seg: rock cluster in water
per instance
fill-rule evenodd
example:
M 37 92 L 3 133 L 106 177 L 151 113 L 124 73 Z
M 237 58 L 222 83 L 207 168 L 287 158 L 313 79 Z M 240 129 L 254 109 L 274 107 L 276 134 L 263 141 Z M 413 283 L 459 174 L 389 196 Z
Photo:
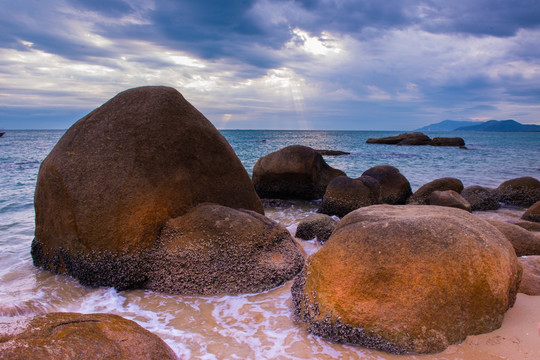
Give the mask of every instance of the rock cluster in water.
M 405 145 L 412 145 L 416 146 L 420 145 L 443 146 L 455 146 L 463 148 L 465 147 L 465 142 L 463 138 L 457 137 L 436 137 L 432 139 L 428 136 L 420 132 L 415 132 L 411 133 L 403 133 L 396 136 L 376 138 L 369 138 L 365 143 L 376 144 Z
M 208 233 L 202 232 L 189 238 L 180 234 L 192 232 L 192 223 L 182 223 L 196 205 L 208 202 L 232 209 L 242 209 L 263 214 L 263 206 L 244 167 L 226 140 L 209 121 L 174 89 L 165 87 L 142 87 L 124 91 L 77 122 L 67 131 L 41 165 L 35 193 L 36 228 L 31 250 L 34 264 L 56 273 L 66 273 L 78 279 L 82 284 L 92 286 L 112 286 L 118 289 L 149 288 L 175 293 L 182 292 L 208 294 L 231 290 L 235 293 L 271 288 L 293 277 L 301 257 L 291 238 L 284 235 L 281 227 L 262 216 L 239 212 L 246 217 L 245 221 L 228 222 L 231 215 L 226 211 L 215 212 L 216 207 L 195 208 L 199 217 L 211 217 L 216 222 L 208 225 Z M 214 240 L 220 243 L 213 248 L 218 252 L 212 257 L 197 257 L 199 268 L 217 269 L 214 273 L 207 272 L 204 284 L 199 282 L 200 273 L 179 267 L 186 255 L 181 252 L 183 248 L 190 254 L 205 250 Z M 234 265 L 242 268 L 253 267 L 248 273 L 225 274 L 212 262 L 217 259 L 223 264 L 228 262 L 232 253 L 236 254 Z M 168 231 L 166 240 L 160 236 L 169 220 L 178 218 L 174 228 L 179 235 L 173 242 Z M 172 279 L 195 282 L 200 285 L 175 284 Z M 258 271 L 272 279 L 251 276 Z M 224 229 L 218 222 L 222 221 L 235 228 Z M 162 261 L 175 253 L 175 262 Z M 222 284 L 225 277 L 229 279 L 227 285 Z
M 540 225 L 530 221 L 523 221 L 515 225 L 495 220 L 483 220 L 470 212 L 500 208 L 500 202 L 521 206 L 538 202 L 539 184 L 536 179 L 526 178 L 513 179 L 494 189 L 475 186 L 465 188 L 459 179 L 448 177 L 433 180 L 412 193 L 409 182 L 394 166 L 380 165 L 366 170 L 361 177 L 353 179 L 345 175 L 334 177 L 327 185 L 319 209 L 320 213 L 343 217 L 329 236 L 321 240 L 315 232 L 328 219 L 309 217 L 299 223 L 296 236 L 303 239 L 317 239 L 324 244 L 318 252 L 308 258 L 303 270 L 295 279 L 292 291 L 296 319 L 312 333 L 337 342 L 350 343 L 395 353 L 429 353 L 442 351 L 451 344 L 459 343 L 469 335 L 489 332 L 499 327 L 506 311 L 514 303 L 522 275 L 522 269 L 517 256 L 540 255 L 540 236 L 524 228 L 540 230 Z M 520 260 L 523 264 L 524 292 L 532 293 L 538 290 L 530 284 L 539 276 L 536 265 Z M 525 212 L 524 219 L 534 220 L 538 210 L 536 204 Z M 276 162 L 273 169 L 287 168 Z M 265 200 L 269 204 L 276 200 Z

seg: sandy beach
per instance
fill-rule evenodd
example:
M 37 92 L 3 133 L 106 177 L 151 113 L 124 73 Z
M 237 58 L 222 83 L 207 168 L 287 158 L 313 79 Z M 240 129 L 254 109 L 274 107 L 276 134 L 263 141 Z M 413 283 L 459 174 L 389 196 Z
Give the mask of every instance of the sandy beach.
M 501 328 L 490 333 L 468 337 L 462 344 L 454 345 L 449 346 L 444 352 L 438 354 L 412 357 L 420 359 L 448 359 L 481 360 L 504 359 L 512 360 L 531 359 L 540 359 L 540 336 L 538 327 L 540 323 L 540 296 L 530 296 L 519 293 L 515 305 L 506 314 Z

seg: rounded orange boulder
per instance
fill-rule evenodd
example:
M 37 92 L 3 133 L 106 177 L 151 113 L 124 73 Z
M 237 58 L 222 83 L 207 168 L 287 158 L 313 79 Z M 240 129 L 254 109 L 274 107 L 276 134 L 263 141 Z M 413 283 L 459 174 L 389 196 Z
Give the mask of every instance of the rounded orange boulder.
M 514 303 L 521 275 L 521 271 L 514 250 L 502 233 L 485 221 L 463 210 L 448 207 L 407 205 L 403 206 L 376 205 L 358 209 L 342 219 L 328 240 L 319 251 L 310 257 L 301 273 L 296 277 L 292 290 L 296 318 L 312 333 L 336 342 L 351 343 L 395 353 L 430 353 L 443 351 L 448 345 L 463 341 L 468 335 L 485 333 L 500 328 L 505 313 Z

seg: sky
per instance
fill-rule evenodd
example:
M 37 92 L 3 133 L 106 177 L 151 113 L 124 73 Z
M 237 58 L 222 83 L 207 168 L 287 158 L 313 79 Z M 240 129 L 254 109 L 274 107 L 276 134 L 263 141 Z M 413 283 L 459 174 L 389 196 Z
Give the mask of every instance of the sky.
M 540 0 L 191 0 L 0 0 L 0 129 L 64 129 L 123 90 L 143 85 L 166 85 L 176 88 L 219 129 L 411 130 L 447 119 L 464 120 L 514 119 L 522 123 L 540 124 Z

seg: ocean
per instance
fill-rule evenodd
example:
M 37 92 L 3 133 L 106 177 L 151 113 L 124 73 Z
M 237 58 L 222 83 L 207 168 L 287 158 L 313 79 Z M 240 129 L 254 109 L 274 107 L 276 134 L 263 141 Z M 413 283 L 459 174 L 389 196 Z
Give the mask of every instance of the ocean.
M 181 359 L 415 359 L 415 356 L 397 356 L 353 346 L 334 344 L 308 334 L 293 322 L 291 316 L 290 283 L 264 293 L 235 296 L 201 297 L 175 296 L 140 290 L 119 292 L 109 288 L 86 288 L 70 277 L 52 274 L 34 267 L 29 253 L 34 231 L 33 194 L 40 164 L 62 135 L 63 131 L 36 131 L 8 131 L 0 140 L 0 316 L 28 315 L 56 311 L 68 311 L 85 313 L 104 312 L 117 314 L 135 321 L 164 339 Z M 315 148 L 348 151 L 350 155 L 335 157 L 325 156 L 325 160 L 333 167 L 343 170 L 351 177 L 358 177 L 370 167 L 383 164 L 394 165 L 409 180 L 414 191 L 425 183 L 437 178 L 450 176 L 461 179 L 465 186 L 474 185 L 496 187 L 505 180 L 523 176 L 540 177 L 540 133 L 517 133 L 457 132 L 425 133 L 431 136 L 460 136 L 465 139 L 467 150 L 449 147 L 376 145 L 364 143 L 368 138 L 395 135 L 399 132 L 365 131 L 295 131 L 223 130 L 225 136 L 250 174 L 258 158 L 288 145 L 299 144 Z M 285 207 L 265 209 L 267 216 L 287 227 L 293 234 L 299 221 L 317 209 L 318 202 L 292 201 Z M 503 219 L 518 218 L 524 209 L 504 207 L 500 210 L 483 213 L 478 215 Z M 314 253 L 321 246 L 313 240 L 301 243 L 308 254 Z M 438 357 L 422 356 L 421 359 L 434 359 Z

